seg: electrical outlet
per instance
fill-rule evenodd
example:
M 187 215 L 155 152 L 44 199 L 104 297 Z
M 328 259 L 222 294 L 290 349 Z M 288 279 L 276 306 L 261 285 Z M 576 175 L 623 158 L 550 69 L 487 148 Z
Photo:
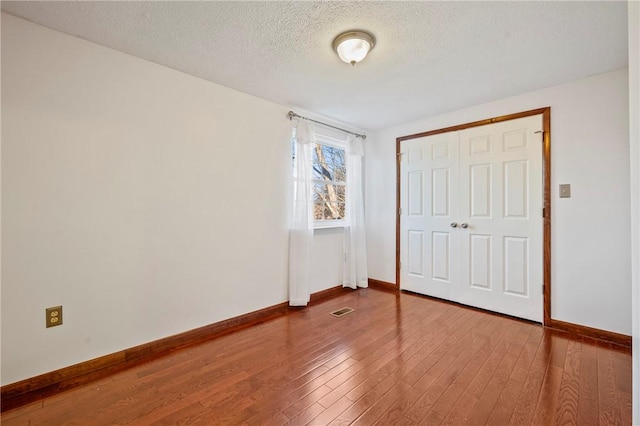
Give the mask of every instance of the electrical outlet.
M 58 306 L 54 307 L 46 308 L 46 328 L 62 325 L 63 323 L 62 310 L 62 306 Z

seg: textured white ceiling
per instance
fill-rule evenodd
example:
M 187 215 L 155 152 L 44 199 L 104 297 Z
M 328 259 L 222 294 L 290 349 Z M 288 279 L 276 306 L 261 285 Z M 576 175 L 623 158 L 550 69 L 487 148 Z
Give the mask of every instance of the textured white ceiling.
M 363 129 L 378 129 L 620 68 L 627 66 L 627 2 L 351 2 L 280 1 L 142 2 L 27 2 L 1 1 L 3 11 L 48 27 L 197 76 L 277 103 L 298 106 Z M 342 63 L 331 49 L 331 42 L 338 33 L 351 29 L 366 29 L 377 37 L 376 47 L 365 61 L 355 67 Z

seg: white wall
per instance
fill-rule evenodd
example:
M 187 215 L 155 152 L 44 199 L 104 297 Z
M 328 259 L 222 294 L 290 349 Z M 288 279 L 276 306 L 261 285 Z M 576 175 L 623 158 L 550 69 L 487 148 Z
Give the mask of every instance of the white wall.
M 631 331 L 631 286 L 629 245 L 630 207 L 629 195 L 628 86 L 627 70 L 623 69 L 571 83 L 521 95 L 382 130 L 370 135 L 366 144 L 367 172 L 366 200 L 369 264 L 370 277 L 395 283 L 395 224 L 396 192 L 395 141 L 397 137 L 547 106 L 551 106 L 552 240 L 552 318 L 629 335 Z M 559 183 L 571 183 L 572 199 L 557 199 Z
M 323 262 L 316 261 L 310 268 L 310 292 L 315 293 L 343 282 L 344 251 L 343 253 L 344 229 L 340 227 L 334 228 L 316 229 L 314 232 L 314 242 L 313 251 L 314 255 L 323 259 Z
M 640 425 L 640 2 L 629 1 L 628 6 L 629 57 L 630 130 L 631 196 L 631 207 L 632 269 L 633 289 L 632 293 L 633 317 L 633 424 Z
M 2 385 L 279 303 L 287 301 L 289 176 L 291 169 L 290 123 L 285 117 L 287 108 L 2 14 Z M 342 262 L 333 263 L 342 249 L 342 233 L 325 232 L 318 240 L 315 270 L 323 272 L 312 282 L 312 292 L 332 287 L 341 282 Z M 61 304 L 64 308 L 64 325 L 45 330 L 44 309 Z

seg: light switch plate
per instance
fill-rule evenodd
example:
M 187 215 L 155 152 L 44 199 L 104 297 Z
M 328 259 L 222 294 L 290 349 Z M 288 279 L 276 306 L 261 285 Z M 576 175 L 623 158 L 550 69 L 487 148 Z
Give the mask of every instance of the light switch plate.
M 559 197 L 562 198 L 570 198 L 571 196 L 570 184 L 560 184 L 559 187 Z

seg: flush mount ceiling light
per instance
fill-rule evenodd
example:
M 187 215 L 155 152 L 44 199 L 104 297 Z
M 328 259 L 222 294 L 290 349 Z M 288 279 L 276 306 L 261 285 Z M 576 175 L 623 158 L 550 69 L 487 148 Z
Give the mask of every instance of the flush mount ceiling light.
M 358 30 L 352 30 L 341 34 L 336 37 L 333 42 L 333 48 L 339 56 L 341 60 L 352 65 L 352 66 L 361 61 L 366 57 L 370 50 L 372 50 L 375 45 L 375 39 L 373 35 L 367 32 Z

